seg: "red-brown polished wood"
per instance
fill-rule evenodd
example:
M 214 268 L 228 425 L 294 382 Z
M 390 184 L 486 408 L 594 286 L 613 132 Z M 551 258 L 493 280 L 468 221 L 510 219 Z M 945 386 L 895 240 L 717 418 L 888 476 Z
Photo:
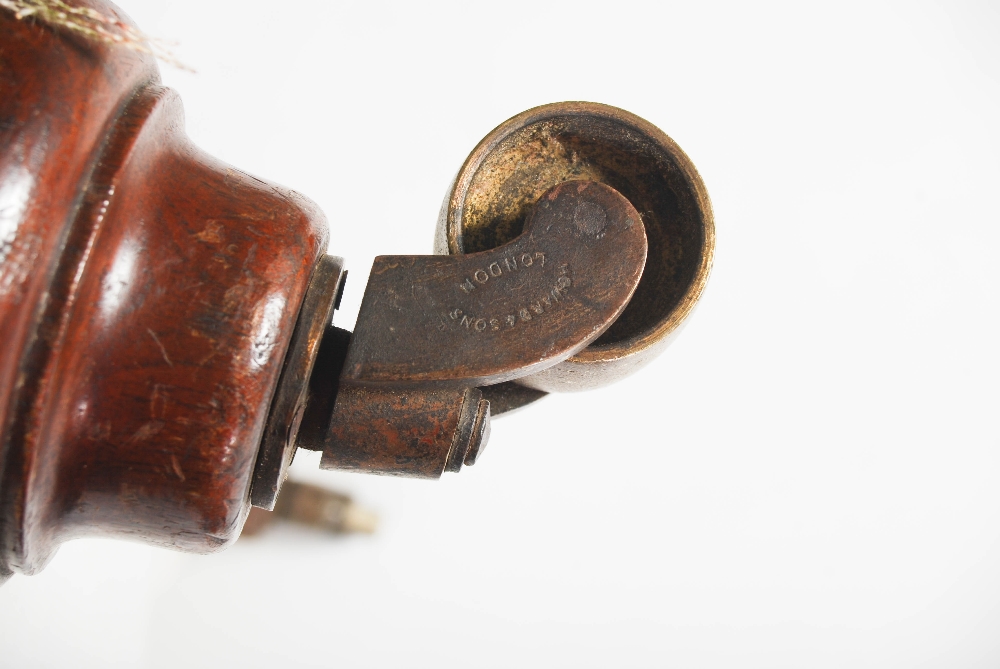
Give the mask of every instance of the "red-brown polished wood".
M 247 492 L 265 418 L 306 286 L 328 238 L 324 217 L 309 200 L 233 169 L 200 152 L 185 136 L 179 97 L 160 85 L 153 58 L 124 48 L 100 45 L 0 12 L 0 510 L 0 576 L 39 571 L 63 540 L 97 532 L 201 553 L 216 550 L 237 537 L 248 508 Z M 87 3 L 105 14 L 122 16 L 113 5 L 95 0 Z

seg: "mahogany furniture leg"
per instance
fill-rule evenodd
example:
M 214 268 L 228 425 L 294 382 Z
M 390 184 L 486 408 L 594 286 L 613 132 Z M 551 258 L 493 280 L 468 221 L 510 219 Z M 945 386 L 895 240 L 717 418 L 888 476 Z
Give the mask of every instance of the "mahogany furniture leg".
M 329 239 L 324 216 L 309 200 L 217 161 L 194 147 L 184 134 L 181 100 L 161 85 L 153 58 L 135 51 L 88 41 L 0 12 L 0 342 L 0 573 L 37 573 L 61 541 L 86 534 L 118 536 L 200 553 L 219 550 L 236 538 L 248 510 L 247 490 L 264 424 L 306 288 Z M 94 0 L 89 6 L 127 21 L 112 4 Z

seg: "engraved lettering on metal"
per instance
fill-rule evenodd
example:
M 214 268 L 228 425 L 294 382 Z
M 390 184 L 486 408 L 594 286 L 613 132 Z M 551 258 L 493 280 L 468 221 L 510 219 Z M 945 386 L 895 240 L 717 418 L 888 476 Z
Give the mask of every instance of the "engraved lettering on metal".
M 468 277 L 458 284 L 458 288 L 465 294 L 470 294 L 478 285 L 485 286 L 491 278 L 496 279 L 505 275 L 504 268 L 508 274 L 513 271 L 518 270 L 518 257 L 514 255 L 490 263 L 486 269 L 476 269 L 471 278 Z M 520 266 L 524 268 L 531 267 L 537 260 L 540 267 L 545 266 L 545 254 L 539 251 L 520 254 Z
M 641 275 L 646 255 L 645 232 L 638 213 L 615 189 L 592 181 L 569 181 L 552 188 L 539 200 L 520 237 L 496 249 L 460 256 L 385 256 L 376 258 L 346 360 L 343 379 L 363 384 L 438 381 L 482 385 L 507 381 L 551 366 L 585 347 L 610 325 L 628 302 Z M 409 332 L 404 342 L 395 333 Z
M 491 315 L 482 317 L 471 315 L 461 308 L 455 308 L 448 311 L 448 318 L 467 330 L 471 332 L 497 331 L 501 329 L 502 323 L 506 323 L 508 328 L 514 327 L 518 322 L 526 322 L 532 320 L 532 315 L 539 316 L 553 309 L 564 299 L 572 281 L 568 275 L 568 265 L 563 265 L 560 269 L 560 275 L 549 290 L 527 304 L 516 309 L 500 318 Z M 443 326 L 438 328 L 446 327 L 446 322 L 442 321 Z M 544 257 L 541 253 L 536 255 Z

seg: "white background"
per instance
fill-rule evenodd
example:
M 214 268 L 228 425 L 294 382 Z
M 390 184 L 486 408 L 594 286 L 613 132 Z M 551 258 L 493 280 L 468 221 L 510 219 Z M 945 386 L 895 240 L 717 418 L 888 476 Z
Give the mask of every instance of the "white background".
M 351 328 L 374 255 L 429 252 L 440 198 L 468 152 L 494 125 L 527 108 L 555 100 L 594 100 L 625 108 L 661 127 L 691 155 L 714 201 L 718 234 L 715 269 L 703 299 L 678 341 L 655 363 L 611 389 L 548 399 L 521 413 L 495 421 L 490 446 L 476 466 L 433 483 L 318 472 L 318 458 L 300 453 L 294 474 L 349 492 L 383 518 L 375 537 L 327 538 L 286 527 L 213 556 L 191 556 L 127 543 L 91 540 L 68 543 L 38 577 L 16 577 L 0 590 L 0 665 L 14 667 L 1000 667 L 1000 169 L 1000 10 L 995 3 L 894 3 L 489 3 L 122 0 L 121 5 L 148 33 L 181 42 L 174 52 L 198 74 L 163 67 L 163 80 L 182 93 L 193 140 L 227 162 L 313 197 L 330 217 L 334 253 L 347 257 L 352 271 L 339 324 Z

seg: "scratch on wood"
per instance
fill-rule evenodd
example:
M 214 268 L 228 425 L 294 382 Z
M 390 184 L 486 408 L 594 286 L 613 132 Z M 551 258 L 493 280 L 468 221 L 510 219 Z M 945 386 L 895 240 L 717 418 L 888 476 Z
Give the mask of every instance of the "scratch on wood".
M 165 361 L 170 367 L 174 367 L 174 366 L 167 353 L 163 345 L 155 333 L 151 329 L 147 328 L 147 331 L 151 336 L 159 348 Z
M 153 392 L 150 397 L 150 418 L 154 420 L 161 419 L 165 417 L 167 403 L 169 398 L 168 391 L 169 387 L 162 384 L 154 384 Z
M 141 426 L 132 436 L 129 440 L 129 443 L 135 443 L 147 440 L 162 430 L 165 425 L 164 421 L 150 421 Z
M 171 455 L 171 459 L 172 467 L 174 472 L 179 478 L 182 482 L 186 480 L 186 478 L 183 472 L 175 455 Z
M 224 230 L 223 226 L 213 219 L 206 220 L 206 228 L 194 236 L 194 238 L 207 243 L 218 244 L 222 242 Z

